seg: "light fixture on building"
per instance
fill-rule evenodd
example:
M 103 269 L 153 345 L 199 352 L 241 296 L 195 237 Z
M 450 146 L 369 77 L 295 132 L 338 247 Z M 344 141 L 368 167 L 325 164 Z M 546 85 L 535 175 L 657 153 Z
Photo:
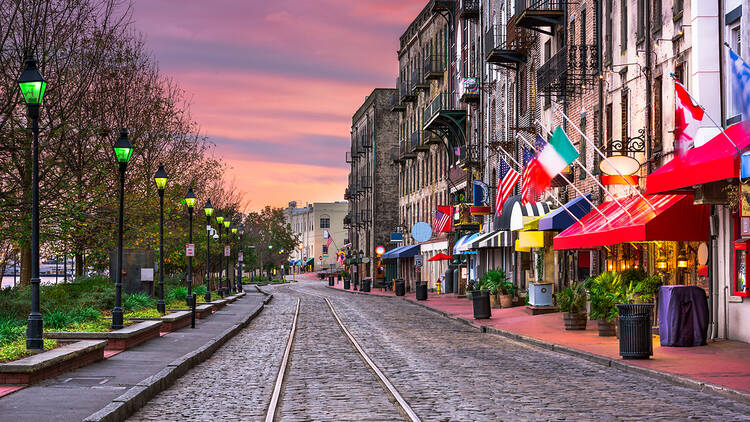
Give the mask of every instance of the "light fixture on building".
M 677 262 L 677 267 L 680 268 L 687 268 L 688 266 L 688 261 L 685 255 L 681 252 L 680 256 L 679 254 L 676 260 Z

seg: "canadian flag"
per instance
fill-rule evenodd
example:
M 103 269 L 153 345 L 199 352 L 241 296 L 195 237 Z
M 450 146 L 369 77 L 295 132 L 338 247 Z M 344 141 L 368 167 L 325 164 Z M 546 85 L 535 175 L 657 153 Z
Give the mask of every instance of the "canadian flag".
M 675 81 L 676 98 L 675 123 L 675 128 L 674 132 L 675 140 L 675 151 L 678 156 L 684 155 L 689 149 L 693 147 L 694 139 L 704 115 L 704 109 L 694 102 L 684 87 L 680 82 Z

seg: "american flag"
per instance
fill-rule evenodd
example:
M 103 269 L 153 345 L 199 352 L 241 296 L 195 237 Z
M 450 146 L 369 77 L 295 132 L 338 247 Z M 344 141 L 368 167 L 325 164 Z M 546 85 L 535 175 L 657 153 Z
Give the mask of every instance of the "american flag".
M 535 155 L 533 150 L 529 148 L 525 147 L 523 147 L 523 152 L 522 150 L 523 158 L 523 166 L 527 168 L 528 165 L 534 157 Z
M 499 175 L 496 202 L 496 211 L 499 217 L 503 205 L 512 192 L 513 189 L 520 178 L 520 174 L 509 166 L 507 162 L 501 158 L 499 164 Z
M 332 242 L 332 237 L 329 233 L 329 236 L 326 244 L 326 248 L 330 247 L 330 245 Z
M 438 206 L 435 216 L 435 221 L 434 225 L 436 233 L 447 232 L 451 232 L 451 224 L 453 213 L 451 206 Z
M 523 204 L 530 203 L 534 204 L 536 202 L 535 193 L 532 186 L 532 178 L 534 177 L 534 173 L 540 169 L 536 168 L 540 165 L 536 159 L 531 159 L 528 165 L 523 172 L 521 198 L 521 203 Z
M 545 146 L 546 145 L 546 141 L 540 136 L 542 135 L 537 134 L 535 144 L 537 151 L 541 151 Z

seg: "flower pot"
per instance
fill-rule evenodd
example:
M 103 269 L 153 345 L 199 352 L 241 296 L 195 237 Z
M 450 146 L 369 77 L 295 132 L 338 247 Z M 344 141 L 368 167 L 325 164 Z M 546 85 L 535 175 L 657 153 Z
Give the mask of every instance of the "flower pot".
M 610 321 L 600 319 L 597 320 L 598 334 L 600 336 L 605 337 L 616 336 L 616 324 L 614 320 Z
M 473 294 L 472 296 L 472 291 L 466 291 L 466 297 L 468 300 L 472 300 Z
M 513 303 L 513 296 L 509 294 L 500 294 L 499 297 L 499 301 L 502 308 L 508 308 L 512 307 Z
M 500 308 L 500 306 L 498 298 L 496 294 L 490 294 L 490 304 L 491 308 Z
M 587 322 L 587 313 L 574 313 L 564 312 L 563 316 L 565 328 L 567 330 L 585 330 Z

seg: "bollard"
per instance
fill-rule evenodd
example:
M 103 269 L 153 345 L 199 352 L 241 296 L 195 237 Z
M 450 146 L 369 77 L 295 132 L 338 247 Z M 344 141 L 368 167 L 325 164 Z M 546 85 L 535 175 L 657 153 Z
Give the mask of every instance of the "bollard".
M 195 328 L 196 314 L 196 307 L 197 297 L 195 293 L 193 293 L 192 298 L 192 302 L 191 306 L 192 310 L 191 321 L 191 328 Z

